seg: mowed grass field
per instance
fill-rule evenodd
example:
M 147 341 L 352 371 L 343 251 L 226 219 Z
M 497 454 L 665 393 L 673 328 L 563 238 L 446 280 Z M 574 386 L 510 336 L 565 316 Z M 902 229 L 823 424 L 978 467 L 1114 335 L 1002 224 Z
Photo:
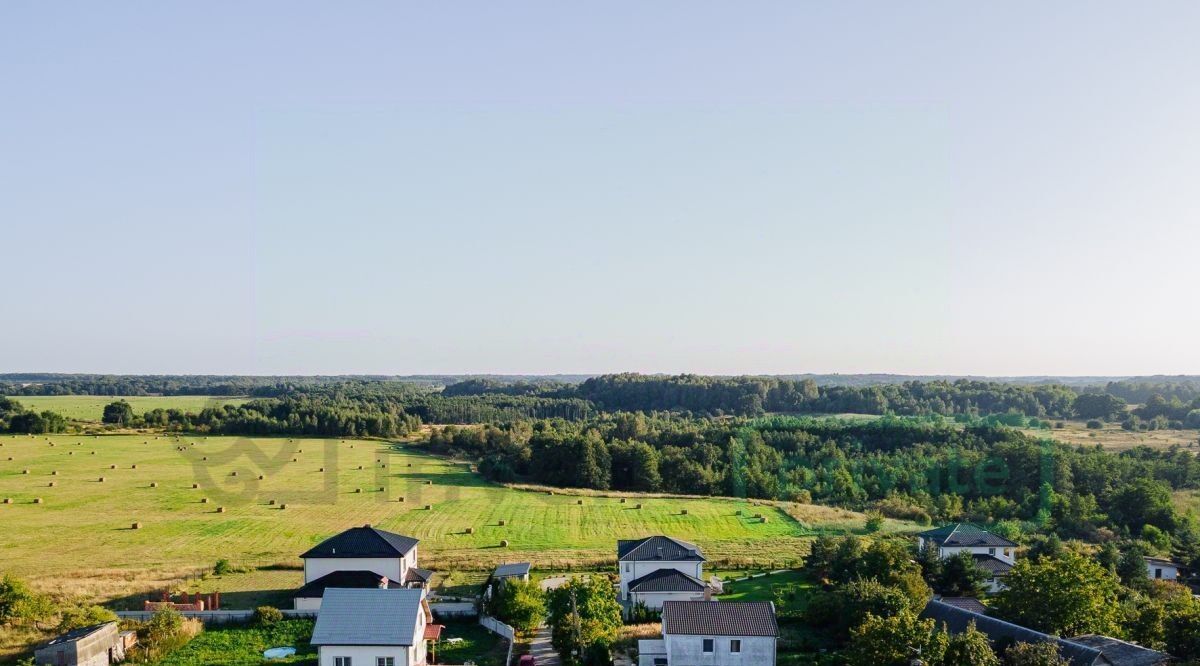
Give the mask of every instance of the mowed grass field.
M 863 530 L 862 515 L 824 507 L 755 505 L 735 499 L 620 498 L 518 490 L 486 482 L 465 464 L 430 456 L 403 444 L 372 441 L 148 435 L 0 436 L 0 495 L 13 503 L 0 505 L 0 571 L 17 574 L 46 589 L 67 585 L 75 592 L 101 601 L 138 595 L 210 569 L 222 557 L 258 573 L 226 577 L 242 591 L 264 586 L 279 589 L 300 585 L 299 554 L 323 539 L 349 527 L 368 524 L 419 538 L 421 566 L 443 571 L 486 570 L 503 561 L 528 560 L 541 567 L 563 569 L 611 566 L 616 540 L 663 533 L 698 543 L 713 562 L 736 557 L 734 565 L 794 560 L 807 552 L 810 538 L 819 532 L 844 533 Z
M 249 398 L 201 396 L 132 396 L 128 397 L 79 395 L 81 396 L 11 396 L 14 400 L 31 409 L 39 412 L 47 410 L 56 412 L 71 420 L 94 422 L 101 422 L 104 406 L 118 400 L 124 400 L 132 406 L 134 413 L 139 415 L 156 408 L 167 409 L 177 409 L 189 412 L 198 412 L 207 407 L 248 402 Z

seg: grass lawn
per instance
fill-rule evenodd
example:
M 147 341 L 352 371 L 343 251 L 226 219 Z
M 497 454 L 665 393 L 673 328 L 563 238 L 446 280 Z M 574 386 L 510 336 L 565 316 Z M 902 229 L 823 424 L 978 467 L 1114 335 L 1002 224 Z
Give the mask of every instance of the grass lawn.
M 159 666 L 257 666 L 266 663 L 261 655 L 266 649 L 277 647 L 295 647 L 298 653 L 286 659 L 274 660 L 268 663 L 291 664 L 317 666 L 317 650 L 308 644 L 315 623 L 311 620 L 295 619 L 282 621 L 276 625 L 265 628 L 235 625 L 208 628 L 187 644 L 155 663 Z
M 606 570 L 614 566 L 616 540 L 662 533 L 698 543 L 708 555 L 711 567 L 747 568 L 794 560 L 806 553 L 813 534 L 862 532 L 862 515 L 823 507 L 757 505 L 733 499 L 647 497 L 632 499 L 515 490 L 484 481 L 464 464 L 426 455 L 420 449 L 378 441 L 142 435 L 0 436 L 0 498 L 12 498 L 12 504 L 1 504 L 0 572 L 23 576 L 45 591 L 68 585 L 71 592 L 100 601 L 121 600 L 137 604 L 149 590 L 183 586 L 187 579 L 209 571 L 216 559 L 227 558 L 251 573 L 192 582 L 197 587 L 245 593 L 244 604 L 227 596 L 226 607 L 248 606 L 301 585 L 299 553 L 343 529 L 368 523 L 420 539 L 420 565 L 444 572 L 487 572 L 500 562 L 529 561 L 543 571 Z M 454 581 L 448 587 L 469 586 L 473 581 Z M 754 518 L 755 512 L 770 518 L 766 523 Z
M 127 397 L 111 396 L 74 395 L 70 396 L 16 396 L 12 398 L 25 406 L 39 412 L 47 410 L 56 412 L 71 420 L 94 422 L 101 422 L 105 405 L 118 400 L 125 400 L 132 406 L 134 413 L 139 415 L 156 408 L 169 409 L 177 409 L 189 412 L 198 412 L 205 408 L 229 404 L 240 404 L 248 401 L 248 398 L 201 396 L 135 396 Z
M 803 595 L 817 589 L 817 584 L 801 571 L 790 570 L 781 573 L 769 574 L 744 581 L 724 583 L 724 593 L 719 598 L 724 601 L 776 601 L 776 590 L 785 589 L 795 593 Z
M 476 623 L 455 623 L 447 623 L 436 649 L 438 663 L 453 664 L 462 664 L 472 660 L 479 666 L 503 666 L 507 653 L 507 641 L 485 629 Z M 464 640 L 452 643 L 446 639 L 459 638 Z

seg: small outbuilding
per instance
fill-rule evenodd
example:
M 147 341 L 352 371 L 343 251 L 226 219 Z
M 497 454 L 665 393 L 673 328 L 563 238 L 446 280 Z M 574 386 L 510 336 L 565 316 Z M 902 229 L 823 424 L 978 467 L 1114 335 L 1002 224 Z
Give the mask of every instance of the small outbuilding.
M 50 641 L 35 651 L 35 663 L 39 666 L 105 666 L 118 663 L 124 660 L 127 640 L 121 633 L 116 622 L 107 622 L 70 631 Z
M 493 581 L 516 579 L 529 582 L 530 578 L 531 564 L 526 561 L 521 563 L 508 563 L 502 564 L 495 569 L 491 577 Z

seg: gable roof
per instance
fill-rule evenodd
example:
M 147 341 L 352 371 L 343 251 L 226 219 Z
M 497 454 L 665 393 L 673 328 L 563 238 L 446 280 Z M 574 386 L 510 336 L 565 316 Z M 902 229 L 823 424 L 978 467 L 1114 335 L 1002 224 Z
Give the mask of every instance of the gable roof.
M 1171 559 L 1149 556 L 1144 556 L 1143 559 L 1148 564 L 1166 566 L 1181 569 L 1185 567 L 1182 564 Z
M 993 576 L 1002 576 L 1007 574 L 1012 570 L 1013 566 L 989 554 L 977 553 L 973 553 L 972 558 L 976 566 Z
M 418 615 L 422 610 L 421 602 L 423 591 L 418 589 L 351 589 L 329 588 L 325 593 L 311 640 L 311 645 L 348 646 L 368 646 L 372 645 L 411 646 L 424 637 L 415 636 Z
M 335 571 L 309 582 L 297 590 L 294 597 L 303 598 L 310 598 L 323 597 L 327 588 L 362 589 L 378 588 L 383 576 L 375 572 L 364 570 L 355 570 L 351 571 Z M 403 587 L 400 582 L 388 580 L 388 589 L 394 589 Z
M 690 543 L 664 536 L 653 536 L 637 540 L 619 540 L 617 548 L 618 561 L 706 561 L 698 547 Z
M 1169 663 L 1171 657 L 1165 653 L 1153 650 L 1111 637 L 1100 635 L 1089 634 L 1071 638 L 1070 641 L 1100 650 L 1105 661 L 1100 663 L 1111 664 L 1115 666 L 1157 666 Z
M 978 630 L 987 635 L 993 644 L 1007 645 L 1018 642 L 1032 643 L 1051 642 L 1058 644 L 1062 656 L 1069 660 L 1072 666 L 1094 666 L 1101 655 L 1100 651 L 1091 647 L 1069 641 L 1004 621 L 994 617 L 977 613 L 936 600 L 930 600 L 920 614 L 921 619 L 933 619 L 938 626 L 944 626 L 947 631 L 953 634 L 963 633 L 972 621 Z
M 323 541 L 300 556 L 302 558 L 357 558 L 402 557 L 408 554 L 419 543 L 417 539 L 377 529 L 365 524 L 363 527 L 352 528 Z
M 778 631 L 773 602 L 671 601 L 665 601 L 663 605 L 662 624 L 664 634 L 718 636 L 760 636 L 777 637 Z
M 494 571 L 492 575 L 494 578 L 515 577 L 521 577 L 529 574 L 531 570 L 531 565 L 527 562 L 521 563 L 508 563 L 499 565 Z
M 918 536 L 931 541 L 942 547 L 1015 547 L 1019 545 L 970 523 L 955 523 L 949 525 L 919 533 Z
M 705 584 L 700 580 L 675 569 L 658 569 L 630 582 L 628 586 L 629 592 L 699 592 L 705 589 Z
M 409 567 L 406 573 L 406 583 L 428 583 L 434 574 L 435 573 L 431 570 L 419 568 L 414 566 L 415 567 Z

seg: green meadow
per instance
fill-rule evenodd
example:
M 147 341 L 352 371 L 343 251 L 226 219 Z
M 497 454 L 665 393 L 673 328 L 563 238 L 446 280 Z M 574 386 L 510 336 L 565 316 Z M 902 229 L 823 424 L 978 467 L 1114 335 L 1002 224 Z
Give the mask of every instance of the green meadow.
M 68 584 L 73 591 L 101 600 L 131 597 L 201 575 L 222 557 L 249 573 L 205 582 L 250 594 L 255 588 L 290 589 L 300 584 L 300 552 L 347 527 L 368 524 L 419 538 L 421 565 L 441 571 L 484 571 L 502 561 L 527 560 L 542 568 L 565 571 L 611 567 L 617 539 L 664 533 L 698 543 L 713 562 L 732 568 L 794 561 L 807 552 L 809 539 L 819 532 L 842 533 L 862 530 L 862 517 L 845 511 L 804 505 L 766 505 L 731 499 L 582 495 L 511 488 L 484 481 L 464 463 L 431 456 L 404 444 L 376 441 L 140 435 L 0 436 L 0 499 L 0 521 L 6 536 L 0 543 L 0 568 L 52 589 Z
M 226 404 L 240 404 L 246 402 L 248 398 L 215 397 L 211 396 L 133 396 L 127 397 L 109 396 L 72 395 L 68 396 L 12 396 L 13 399 L 31 409 L 39 412 L 47 410 L 56 412 L 71 420 L 79 421 L 100 422 L 105 405 L 118 400 L 124 400 L 132 406 L 134 413 L 139 415 L 156 408 L 167 409 L 177 409 L 189 412 L 198 412 L 204 408 Z

